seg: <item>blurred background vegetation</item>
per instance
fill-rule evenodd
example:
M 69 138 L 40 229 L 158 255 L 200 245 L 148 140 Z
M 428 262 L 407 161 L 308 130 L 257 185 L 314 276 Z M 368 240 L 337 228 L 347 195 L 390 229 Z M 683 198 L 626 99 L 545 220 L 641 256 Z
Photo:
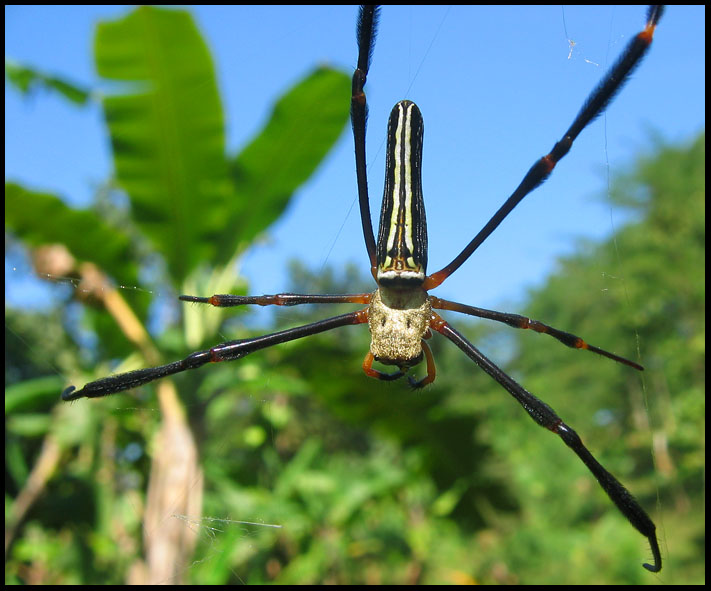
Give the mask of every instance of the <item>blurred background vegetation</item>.
M 6 308 L 5 397 L 6 435 L 6 583 L 209 583 L 700 583 L 704 582 L 705 206 L 705 135 L 679 147 L 658 142 L 611 185 L 609 206 L 629 209 L 631 221 L 606 242 L 581 244 L 518 311 L 644 363 L 643 375 L 590 354 L 570 350 L 545 336 L 452 317 L 465 334 L 576 429 L 596 457 L 632 491 L 655 520 L 665 563 L 658 577 L 640 567 L 651 558 L 646 541 L 620 515 L 579 460 L 557 438 L 533 423 L 514 400 L 444 339 L 431 339 L 439 369 L 436 383 L 413 393 L 404 381 L 385 383 L 366 378 L 360 367 L 370 339 L 365 328 L 345 328 L 260 352 L 234 363 L 219 364 L 107 399 L 60 404 L 59 393 L 66 385 L 182 357 L 228 339 L 248 337 L 342 313 L 338 306 L 279 309 L 271 326 L 253 326 L 246 311 L 171 304 L 182 314 L 149 337 L 144 327 L 157 306 L 178 294 L 247 293 L 246 281 L 235 275 L 235 262 L 261 232 L 282 214 L 294 190 L 310 175 L 347 124 L 348 75 L 320 69 L 283 95 L 263 132 L 239 155 L 225 155 L 221 107 L 208 52 L 187 13 L 142 7 L 124 19 L 100 25 L 95 48 L 98 72 L 113 80 L 146 80 L 139 32 L 149 25 L 166 51 L 151 93 L 115 95 L 102 102 L 114 151 L 116 177 L 99 189 L 93 209 L 74 211 L 55 196 L 6 182 L 6 252 L 22 247 L 31 253 L 37 272 L 71 286 L 66 300 L 42 314 Z M 352 269 L 316 273 L 294 262 L 292 283 L 284 291 L 326 293 L 371 291 L 373 282 Z M 5 74 L 21 91 L 39 83 L 81 103 L 89 94 L 69 84 L 14 65 Z M 174 113 L 154 107 L 198 78 L 199 100 L 172 102 Z M 114 290 L 112 285 L 143 285 L 146 267 L 155 279 L 150 290 Z M 633 334 L 638 350 L 618 351 L 614 344 L 629 341 Z M 130 207 L 115 205 L 118 189 L 128 194 Z M 313 103 L 321 105 L 316 121 L 310 114 Z M 615 274 L 614 289 L 600 277 Z

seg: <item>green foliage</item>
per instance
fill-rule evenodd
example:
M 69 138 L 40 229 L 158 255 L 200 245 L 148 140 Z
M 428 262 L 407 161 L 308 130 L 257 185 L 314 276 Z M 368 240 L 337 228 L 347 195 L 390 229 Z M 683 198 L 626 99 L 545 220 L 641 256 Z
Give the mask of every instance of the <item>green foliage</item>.
M 23 243 L 31 247 L 40 247 L 44 245 L 57 243 L 66 245 L 75 256 L 82 260 L 91 260 L 118 280 L 128 284 L 135 283 L 138 279 L 138 265 L 132 259 L 131 235 L 108 223 L 93 211 L 73 209 L 55 195 L 32 191 L 12 182 L 5 182 L 5 222 L 6 228 L 22 238 Z
M 78 105 L 84 105 L 89 99 L 89 92 L 73 83 L 59 77 L 48 75 L 33 68 L 21 65 L 14 62 L 6 57 L 5 62 L 5 74 L 8 81 L 16 88 L 26 95 L 30 95 L 41 89 L 57 92 L 70 101 Z
M 655 518 L 665 560 L 663 576 L 700 581 L 704 570 L 697 558 L 703 554 L 703 510 L 705 351 L 705 217 L 705 136 L 700 137 L 687 147 L 660 145 L 613 185 L 611 203 L 635 208 L 633 220 L 601 244 L 582 244 L 577 253 L 560 261 L 556 272 L 531 294 L 525 314 L 582 336 L 588 342 L 644 364 L 642 374 L 583 351 L 572 351 L 540 334 L 519 334 L 510 370 L 562 416 L 576 430 L 600 461 L 626 485 Z M 512 403 L 505 413 L 499 396 L 490 405 L 486 420 L 492 430 L 505 432 L 507 436 L 493 439 L 496 452 L 511 459 L 513 477 L 519 490 L 526 490 L 534 502 L 519 497 L 524 508 L 523 533 L 529 528 L 542 544 L 541 531 L 556 523 L 555 557 L 579 554 L 578 573 L 590 571 L 588 582 L 600 581 L 599 572 L 609 572 L 610 564 L 594 557 L 596 547 L 609 562 L 610 543 L 615 542 L 621 567 L 626 560 L 634 568 L 623 576 L 629 582 L 646 582 L 645 574 L 634 571 L 642 542 L 581 466 L 555 437 L 548 437 L 534 426 L 520 425 L 520 409 Z M 563 522 L 578 525 L 574 530 L 561 527 Z M 539 575 L 531 572 L 528 582 Z
M 180 283 L 201 260 L 214 260 L 216 249 L 211 245 L 220 231 L 219 220 L 211 207 L 228 210 L 231 194 L 225 155 L 224 123 L 211 56 L 190 15 L 185 12 L 143 6 L 133 11 L 123 19 L 98 25 L 94 45 L 97 72 L 105 79 L 120 82 L 119 93 L 105 97 L 103 104 L 112 144 L 118 183 L 130 196 L 134 221 L 158 252 L 164 253 L 170 276 Z
M 92 379 L 114 371 L 101 353 L 129 347 L 122 331 L 102 328 L 115 320 L 102 309 L 87 315 L 84 325 L 97 337 L 99 355 L 89 356 L 68 337 L 61 309 L 41 316 L 6 310 L 6 525 L 13 539 L 6 565 L 6 582 L 122 584 L 137 576 L 157 530 L 177 521 L 199 541 L 170 583 L 499 583 L 508 584 L 653 583 L 659 580 L 640 567 L 648 557 L 645 540 L 620 516 L 576 457 L 555 437 L 531 421 L 514 400 L 443 339 L 431 339 L 438 366 L 437 382 L 423 391 L 412 392 L 404 382 L 384 383 L 365 378 L 360 367 L 369 342 L 365 327 L 349 327 L 262 351 L 239 361 L 176 376 L 175 381 L 198 448 L 202 475 L 190 484 L 202 492 L 202 506 L 187 514 L 165 509 L 155 530 L 147 526 L 146 510 L 161 451 L 156 435 L 167 420 L 152 387 L 102 400 L 60 404 L 57 371 Z M 604 243 L 584 246 L 528 298 L 524 313 L 645 364 L 644 375 L 583 351 L 571 351 L 544 335 L 451 319 L 493 359 L 509 359 L 504 368 L 558 411 L 606 466 L 634 492 L 658 524 L 665 565 L 661 577 L 680 584 L 703 581 L 704 351 L 704 137 L 689 147 L 660 146 L 613 186 L 613 204 L 634 208 L 636 218 Z M 80 260 L 92 261 L 116 278 L 131 276 L 145 262 L 131 235 L 165 258 L 169 282 L 187 294 L 245 290 L 231 275 L 233 257 L 281 214 L 295 188 L 309 176 L 343 127 L 347 113 L 347 79 L 338 73 L 319 71 L 280 98 L 264 131 L 237 157 L 224 156 L 222 118 L 210 58 L 190 18 L 183 12 L 141 7 L 119 22 L 101 25 L 95 48 L 104 75 L 130 83 L 123 94 L 107 99 L 106 112 L 117 162 L 118 182 L 132 201 L 127 224 L 117 229 L 97 211 L 75 212 L 53 197 L 6 185 L 6 224 L 30 248 L 59 240 Z M 170 359 L 221 340 L 262 334 L 270 328 L 246 330 L 238 312 L 228 320 L 218 310 L 187 306 L 181 327 L 168 327 L 156 346 Z M 339 293 L 370 289 L 354 270 L 314 275 L 296 265 L 292 290 Z M 47 218 L 23 216 L 21 204 L 52 208 L 71 225 L 90 215 L 107 241 L 84 250 Z M 279 325 L 290 326 L 341 312 L 332 307 L 279 310 Z M 292 149 L 305 107 L 318 99 L 325 124 L 309 119 L 308 151 Z M 156 72 L 148 71 L 142 30 L 147 27 L 170 55 Z M 182 121 L 192 91 L 181 75 L 201 76 L 210 110 L 192 103 L 193 122 Z M 123 367 L 145 365 L 148 361 L 136 354 L 124 356 Z M 266 175 L 276 154 L 284 165 L 279 175 Z M 30 509 L 20 523 L 12 520 L 29 497 Z M 196 270 L 197 260 L 215 262 L 216 268 Z M 174 100 L 169 109 L 152 108 L 157 102 Z M 216 214 L 229 195 L 229 213 Z M 201 256 L 177 260 L 186 250 Z M 176 489 L 176 506 L 187 492 Z M 188 220 L 195 230 L 180 234 Z M 180 72 L 175 63 L 192 59 Z M 208 137 L 195 138 L 199 126 Z

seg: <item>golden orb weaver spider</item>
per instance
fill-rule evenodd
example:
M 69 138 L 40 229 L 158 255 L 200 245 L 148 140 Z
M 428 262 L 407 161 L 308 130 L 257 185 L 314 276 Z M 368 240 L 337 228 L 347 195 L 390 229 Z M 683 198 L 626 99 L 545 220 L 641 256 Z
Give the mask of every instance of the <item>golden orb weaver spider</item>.
M 62 392 L 63 401 L 107 396 L 209 363 L 236 360 L 261 349 L 344 326 L 368 323 L 372 343 L 362 365 L 366 375 L 379 380 L 395 380 L 425 359 L 428 374 L 419 380 L 409 379 L 412 387 L 419 388 L 435 381 L 435 363 L 426 340 L 436 331 L 451 341 L 520 403 L 534 421 L 558 435 L 579 457 L 623 515 L 650 543 L 654 562 L 643 566 L 653 572 L 661 571 L 662 562 L 654 523 L 626 488 L 595 459 L 572 428 L 562 421 L 555 411 L 508 376 L 438 314 L 435 310 L 450 310 L 550 335 L 568 347 L 588 350 L 641 371 L 643 366 L 585 342 L 582 338 L 523 316 L 489 310 L 437 298 L 428 294 L 458 269 L 499 225 L 524 197 L 545 181 L 584 128 L 604 111 L 651 46 L 654 31 L 663 11 L 661 6 L 650 6 L 645 28 L 631 40 L 619 58 L 586 100 L 574 121 L 548 154 L 536 161 L 513 193 L 474 238 L 450 263 L 435 273 L 427 274 L 427 231 L 421 184 L 423 121 L 418 106 L 406 99 L 395 104 L 388 122 L 385 187 L 377 239 L 373 233 L 367 184 L 365 142 L 367 106 L 364 91 L 376 34 L 378 7 L 364 5 L 357 20 L 358 62 L 352 81 L 351 116 L 355 145 L 357 182 L 362 226 L 372 274 L 378 286 L 374 293 L 339 295 L 284 294 L 256 296 L 215 295 L 208 297 L 183 295 L 180 300 L 222 307 L 246 305 L 271 305 L 286 306 L 311 303 L 350 303 L 368 305 L 361 310 L 255 338 L 229 341 L 166 365 L 128 372 L 90 382 L 78 391 L 71 385 Z M 374 360 L 398 368 L 394 373 L 384 373 L 372 367 Z

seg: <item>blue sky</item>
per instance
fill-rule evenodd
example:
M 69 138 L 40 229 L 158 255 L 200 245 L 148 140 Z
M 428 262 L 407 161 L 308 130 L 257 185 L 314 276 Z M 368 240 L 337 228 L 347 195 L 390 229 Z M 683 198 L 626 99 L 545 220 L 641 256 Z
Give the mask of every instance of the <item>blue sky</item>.
M 643 7 L 397 7 L 384 8 L 367 90 L 369 102 L 368 157 L 373 219 L 378 220 L 383 179 L 385 126 L 392 104 L 405 97 L 419 103 L 425 122 L 423 180 L 430 239 L 430 273 L 448 264 L 505 200 L 537 157 L 547 153 L 575 116 L 585 97 L 645 21 Z M 610 176 L 630 163 L 636 154 L 650 147 L 655 133 L 670 141 L 688 140 L 705 126 L 705 7 L 669 7 L 658 28 L 650 54 L 604 116 L 586 129 L 548 182 L 528 197 L 460 270 L 435 292 L 438 296 L 486 307 L 506 306 L 512 312 L 527 288 L 540 284 L 555 267 L 555 258 L 572 251 L 578 238 L 602 239 L 624 223 L 626 216 L 601 203 Z M 351 6 L 269 7 L 194 6 L 190 9 L 213 52 L 227 117 L 229 151 L 239 150 L 263 125 L 275 99 L 315 66 L 325 62 L 351 72 L 356 61 L 355 28 L 356 8 Z M 275 293 L 286 289 L 286 261 L 294 256 L 314 268 L 356 262 L 365 275 L 368 267 L 357 212 L 352 136 L 347 131 L 312 180 L 301 189 L 288 213 L 270 229 L 267 242 L 248 251 L 240 268 L 254 293 Z M 99 108 L 78 109 L 52 95 L 40 94 L 26 101 L 6 87 L 5 177 L 42 190 L 55 192 L 77 207 L 88 205 L 94 187 L 112 173 L 109 147 Z M 5 7 L 5 51 L 7 57 L 92 88 L 102 87 L 90 60 L 94 23 L 126 14 L 127 6 L 20 6 Z M 6 305 L 29 305 L 46 295 L 34 286 L 28 267 L 9 268 L 6 261 Z

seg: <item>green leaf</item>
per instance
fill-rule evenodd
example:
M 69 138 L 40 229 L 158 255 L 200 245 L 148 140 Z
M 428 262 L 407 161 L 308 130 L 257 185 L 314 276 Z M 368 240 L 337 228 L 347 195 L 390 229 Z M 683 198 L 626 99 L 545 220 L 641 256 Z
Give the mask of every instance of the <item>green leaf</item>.
M 64 244 L 77 259 L 88 261 L 92 261 L 120 281 L 135 285 L 137 281 L 137 267 L 132 262 L 131 242 L 128 236 L 105 222 L 95 212 L 88 210 L 79 210 L 69 207 L 58 197 L 52 194 L 30 191 L 15 183 L 9 182 L 5 186 L 5 225 L 30 246 L 39 246 L 56 243 Z
M 5 413 L 6 417 L 11 414 L 33 409 L 40 405 L 56 401 L 57 393 L 64 385 L 64 381 L 62 376 L 44 376 L 25 380 L 18 383 L 6 386 L 5 391 Z
M 227 241 L 236 235 L 248 242 L 278 218 L 295 190 L 308 179 L 339 137 L 348 119 L 350 80 L 344 73 L 326 68 L 319 68 L 285 94 L 277 103 L 265 128 L 232 163 L 231 170 L 237 192 L 242 197 L 231 211 L 228 232 L 223 238 Z M 255 198 L 260 207 L 254 207 Z
M 316 70 L 279 100 L 266 127 L 229 166 L 224 147 L 224 123 L 212 61 L 189 13 L 141 6 L 122 20 L 100 24 L 95 42 L 98 73 L 107 78 L 131 83 L 123 93 L 105 99 L 105 109 L 114 151 L 118 183 L 129 195 L 137 224 L 168 262 L 168 267 L 176 286 L 200 263 L 224 264 L 282 214 L 295 190 L 307 180 L 338 138 L 348 118 L 349 80 L 345 74 L 324 68 Z
M 128 193 L 137 225 L 167 261 L 171 276 L 178 285 L 200 261 L 212 260 L 215 254 L 214 239 L 222 228 L 224 217 L 215 214 L 230 207 L 232 193 L 228 177 L 225 156 L 223 113 L 210 54 L 189 13 L 181 10 L 170 10 L 145 6 L 138 8 L 123 19 L 98 25 L 95 46 L 98 73 L 108 79 L 130 82 L 123 94 L 108 97 L 103 104 L 114 150 L 115 166 L 119 184 Z
M 6 58 L 5 63 L 5 73 L 7 80 L 22 92 L 23 94 L 28 95 L 41 88 L 48 90 L 57 92 L 74 103 L 80 105 L 84 105 L 88 100 L 90 96 L 89 91 L 63 78 L 49 75 L 35 69 L 14 62 Z

